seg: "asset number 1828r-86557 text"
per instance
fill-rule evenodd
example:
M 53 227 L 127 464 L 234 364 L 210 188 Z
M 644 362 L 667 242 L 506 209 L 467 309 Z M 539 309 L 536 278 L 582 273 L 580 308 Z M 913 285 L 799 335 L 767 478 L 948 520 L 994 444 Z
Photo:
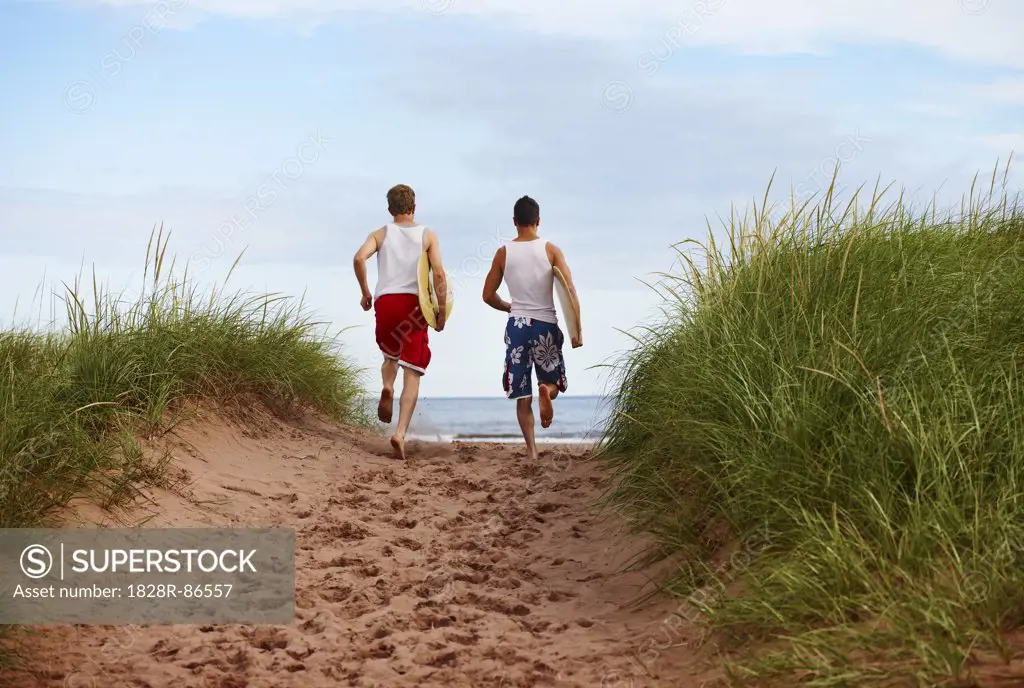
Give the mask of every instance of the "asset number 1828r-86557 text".
M 177 585 L 173 584 L 134 584 L 128 587 L 129 598 L 155 598 L 159 599 L 170 598 L 225 598 L 229 596 L 233 585 L 229 584 Z

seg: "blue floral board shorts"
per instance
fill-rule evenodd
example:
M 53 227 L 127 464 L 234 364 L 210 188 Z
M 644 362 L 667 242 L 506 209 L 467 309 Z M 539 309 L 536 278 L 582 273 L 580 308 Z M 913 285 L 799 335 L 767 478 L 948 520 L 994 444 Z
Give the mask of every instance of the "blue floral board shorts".
M 566 372 L 562 352 L 564 335 L 556 324 L 525 317 L 509 317 L 505 332 L 506 354 L 503 381 L 503 388 L 508 398 L 515 399 L 532 396 L 532 379 L 531 370 L 535 367 L 538 383 L 555 384 L 561 393 L 567 390 Z

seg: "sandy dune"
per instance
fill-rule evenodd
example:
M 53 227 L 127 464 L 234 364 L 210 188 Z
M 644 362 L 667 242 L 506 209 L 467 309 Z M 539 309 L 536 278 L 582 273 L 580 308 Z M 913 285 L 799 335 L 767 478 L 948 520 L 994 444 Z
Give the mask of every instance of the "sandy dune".
M 645 573 L 620 571 L 643 544 L 618 530 L 615 521 L 590 509 L 606 485 L 599 469 L 580 449 L 550 448 L 536 466 L 516 447 L 411 443 L 409 463 L 390 460 L 388 441 L 368 433 L 333 427 L 310 418 L 284 423 L 257 412 L 240 424 L 212 415 L 176 431 L 173 472 L 189 482 L 182 491 L 152 490 L 153 503 L 132 512 L 130 523 L 156 526 L 289 526 L 297 531 L 297 621 L 291 626 L 60 627 L 43 629 L 30 643 L 32 670 L 16 674 L 11 688 L 165 688 L 253 688 L 355 686 L 710 686 L 716 674 L 695 646 L 699 631 L 672 615 L 677 603 L 660 598 L 639 608 L 631 604 L 648 587 Z M 115 522 L 94 507 L 85 504 L 69 517 L 78 523 Z

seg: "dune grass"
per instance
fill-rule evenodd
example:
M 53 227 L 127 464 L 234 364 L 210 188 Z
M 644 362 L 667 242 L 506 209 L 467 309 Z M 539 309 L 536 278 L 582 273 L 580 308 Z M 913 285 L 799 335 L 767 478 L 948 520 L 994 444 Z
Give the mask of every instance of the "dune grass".
M 163 471 L 162 461 L 144 455 L 137 437 L 169 430 L 185 401 L 253 399 L 273 405 L 313 408 L 341 421 L 361 421 L 356 401 L 360 392 L 356 370 L 340 355 L 335 342 L 317 334 L 319 325 L 304 312 L 301 304 L 276 295 L 227 294 L 216 289 L 201 294 L 185 274 L 177 278 L 162 229 L 151 236 L 141 294 L 130 300 L 101 288 L 93 278 L 88 298 L 80 279 L 67 287 L 63 300 L 67 325 L 49 332 L 19 330 L 0 332 L 0 528 L 27 527 L 41 524 L 76 495 L 89 495 L 108 507 L 130 501 L 140 485 L 160 481 Z
M 619 368 L 621 386 L 602 453 L 620 478 L 611 500 L 683 563 L 668 588 L 682 597 L 704 590 L 692 605 L 727 647 L 736 683 L 780 680 L 817 685 L 970 685 L 971 665 L 980 652 L 1005 653 L 1001 633 L 1024 622 L 1024 208 L 992 176 L 986 192 L 973 189 L 956 213 L 916 212 L 900 199 L 885 205 L 885 190 L 838 208 L 830 192 L 816 205 L 760 208 L 727 224 L 728 245 L 684 244 L 679 247 L 683 270 L 664 276 L 665 320 L 643 331 Z M 742 548 L 754 538 L 757 550 L 710 569 L 725 547 Z

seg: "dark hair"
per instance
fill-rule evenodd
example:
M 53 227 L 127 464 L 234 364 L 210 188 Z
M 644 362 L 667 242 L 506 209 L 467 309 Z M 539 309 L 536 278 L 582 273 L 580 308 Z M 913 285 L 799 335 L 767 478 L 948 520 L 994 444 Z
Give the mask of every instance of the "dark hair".
M 415 209 L 415 195 L 412 189 L 408 185 L 400 184 L 391 188 L 388 192 L 387 196 L 389 212 L 393 215 L 412 214 Z
M 524 196 L 515 203 L 514 210 L 514 221 L 517 227 L 527 227 L 537 225 L 540 219 L 540 215 L 539 204 L 533 199 L 528 196 Z

